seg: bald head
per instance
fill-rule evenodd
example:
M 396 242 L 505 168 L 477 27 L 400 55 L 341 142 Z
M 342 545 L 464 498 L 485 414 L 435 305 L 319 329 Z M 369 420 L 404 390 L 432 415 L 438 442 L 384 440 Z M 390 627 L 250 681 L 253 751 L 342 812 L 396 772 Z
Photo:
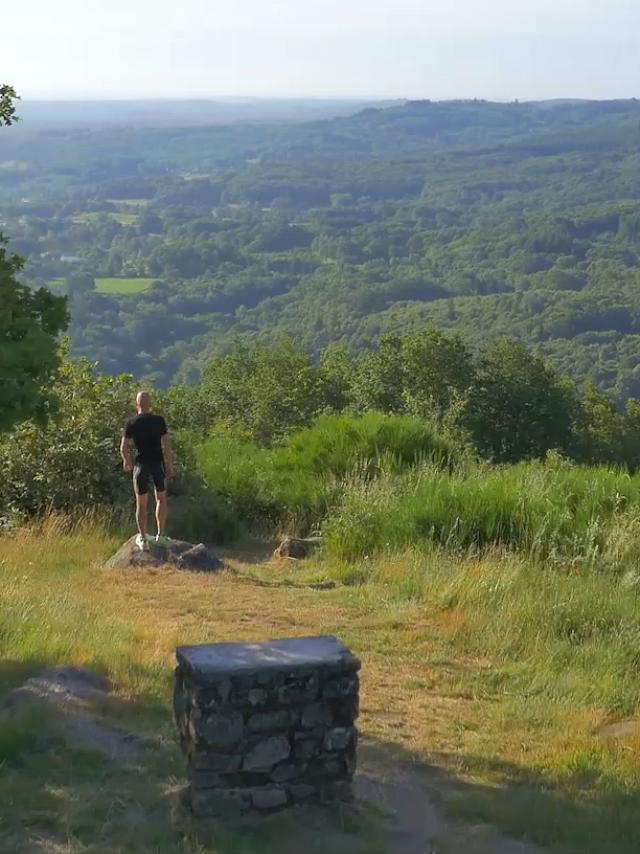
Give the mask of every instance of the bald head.
M 150 411 L 151 407 L 151 398 L 149 393 L 145 391 L 142 391 L 137 394 L 136 401 L 136 406 L 138 413 L 145 413 Z

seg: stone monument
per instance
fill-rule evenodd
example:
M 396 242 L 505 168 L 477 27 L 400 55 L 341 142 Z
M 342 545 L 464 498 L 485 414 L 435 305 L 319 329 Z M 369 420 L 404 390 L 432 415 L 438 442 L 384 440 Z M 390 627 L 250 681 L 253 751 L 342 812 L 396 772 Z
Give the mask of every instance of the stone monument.
M 333 636 L 276 640 L 264 643 L 226 643 L 178 648 L 175 679 L 174 710 L 182 746 L 188 758 L 189 800 L 195 816 L 235 816 L 250 810 L 268 810 L 308 801 L 351 800 L 351 785 L 356 765 L 357 731 L 354 724 L 358 714 L 360 662 Z

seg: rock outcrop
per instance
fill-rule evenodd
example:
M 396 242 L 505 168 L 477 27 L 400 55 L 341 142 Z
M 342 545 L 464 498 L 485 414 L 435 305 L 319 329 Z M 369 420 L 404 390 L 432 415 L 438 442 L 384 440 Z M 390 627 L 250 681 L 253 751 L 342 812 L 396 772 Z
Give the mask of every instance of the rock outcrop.
M 178 540 L 172 540 L 168 546 L 161 546 L 150 540 L 148 551 L 141 551 L 136 544 L 136 538 L 132 537 L 120 547 L 117 552 L 104 564 L 108 568 L 132 569 L 145 568 L 158 568 L 169 564 L 180 570 L 207 572 L 214 572 L 223 568 L 223 563 L 215 554 L 202 543 L 197 545 Z
M 102 698 L 111 691 L 111 685 L 108 679 L 81 667 L 51 667 L 30 678 L 21 686 L 13 690 L 3 701 L 1 707 L 4 710 L 18 707 L 26 704 L 42 702 L 59 706 L 71 705 Z
M 105 703 L 111 691 L 111 683 L 105 678 L 82 667 L 51 667 L 30 678 L 21 686 L 10 692 L 0 703 L 0 723 L 20 716 L 25 708 L 40 707 L 55 714 L 44 716 L 40 724 L 38 742 L 45 749 L 50 739 L 54 741 L 61 736 L 72 746 L 99 752 L 111 758 L 131 755 L 154 746 L 145 739 L 103 719 L 95 710 Z

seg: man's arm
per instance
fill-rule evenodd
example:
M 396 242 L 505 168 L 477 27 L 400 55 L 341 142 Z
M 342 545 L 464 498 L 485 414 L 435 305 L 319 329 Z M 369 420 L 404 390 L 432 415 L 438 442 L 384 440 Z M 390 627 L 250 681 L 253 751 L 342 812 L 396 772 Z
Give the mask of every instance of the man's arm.
M 120 452 L 123 463 L 123 469 L 128 472 L 132 471 L 133 467 L 131 458 L 132 440 L 125 435 L 122 439 L 120 445 Z
M 175 476 L 175 466 L 170 439 L 168 433 L 165 433 L 161 438 L 163 455 L 167 475 L 171 478 Z

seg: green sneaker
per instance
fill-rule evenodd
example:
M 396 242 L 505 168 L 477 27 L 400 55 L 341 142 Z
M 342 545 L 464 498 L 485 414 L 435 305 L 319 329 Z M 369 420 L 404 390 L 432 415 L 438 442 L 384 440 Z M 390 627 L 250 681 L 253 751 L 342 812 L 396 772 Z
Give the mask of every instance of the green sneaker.
M 171 538 L 163 534 L 157 534 L 155 540 L 156 545 L 163 547 L 168 547 L 171 543 Z
M 136 546 L 142 551 L 148 551 L 149 547 L 145 536 L 138 534 L 136 538 Z

